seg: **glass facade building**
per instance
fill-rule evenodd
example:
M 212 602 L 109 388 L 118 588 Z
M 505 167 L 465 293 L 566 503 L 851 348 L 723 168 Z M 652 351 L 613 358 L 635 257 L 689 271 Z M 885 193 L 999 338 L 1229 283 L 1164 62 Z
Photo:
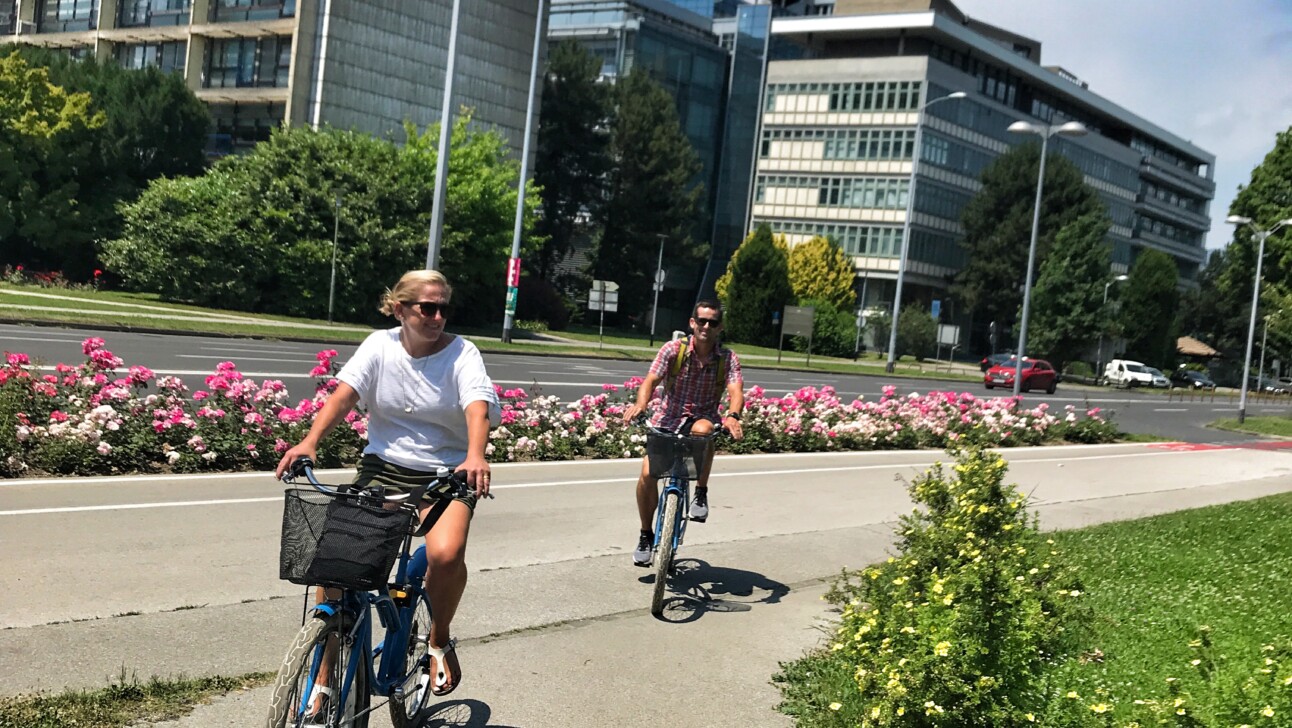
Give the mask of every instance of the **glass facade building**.
M 129 68 L 155 67 L 182 75 L 195 94 L 210 106 L 215 127 L 209 152 L 217 155 L 236 151 L 268 138 L 271 130 L 280 125 L 327 125 L 401 139 L 405 120 L 424 126 L 439 120 L 447 52 L 452 0 L 342 2 L 335 0 L 0 0 L 0 42 L 17 42 L 59 49 L 74 57 L 110 58 Z M 522 146 L 535 21 L 541 23 L 534 0 L 484 0 L 462 4 L 453 105 L 472 107 L 476 124 L 499 129 L 518 153 Z
M 1071 160 L 1101 197 L 1111 217 L 1112 274 L 1125 272 L 1142 249 L 1158 249 L 1175 258 L 1182 286 L 1192 285 L 1205 258 L 1204 237 L 1210 226 L 1208 207 L 1214 194 L 1213 155 L 1096 94 L 1066 70 L 1040 66 L 1040 43 L 966 18 L 950 3 L 912 0 L 905 3 L 841 0 L 829 15 L 777 18 L 773 23 L 773 48 L 796 47 L 795 55 L 772 50 L 761 122 L 751 226 L 766 222 L 794 244 L 815 235 L 831 235 L 853 259 L 867 308 L 891 307 L 903 229 L 910 225 L 910 247 L 904 296 L 924 303 L 943 296 L 967 261 L 959 215 L 979 189 L 982 170 L 1012 146 L 1035 141 L 1036 137 L 1006 131 L 1018 119 L 1041 124 L 1080 120 L 1092 133 L 1080 138 L 1052 137 L 1049 150 Z M 915 154 L 920 154 L 912 217 L 907 221 L 905 212 Z M 968 96 L 934 104 L 921 116 L 920 107 L 956 91 Z M 923 119 L 920 149 L 915 150 L 915 129 Z

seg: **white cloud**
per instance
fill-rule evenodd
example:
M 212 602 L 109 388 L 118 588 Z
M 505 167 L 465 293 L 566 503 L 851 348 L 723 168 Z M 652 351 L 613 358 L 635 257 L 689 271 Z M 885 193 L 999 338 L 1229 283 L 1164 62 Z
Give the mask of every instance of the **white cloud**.
M 1213 224 L 1207 247 L 1220 247 L 1230 240 L 1230 230 L 1222 221 L 1237 190 L 1273 146 L 1276 134 L 1292 126 L 1292 85 L 1287 78 L 1292 66 L 1292 3 L 1281 0 L 1038 0 L 952 0 L 968 15 L 1042 42 L 1042 63 L 1062 66 L 1090 84 L 1090 89 L 1136 114 L 1216 155 L 1216 195 L 1210 210 Z

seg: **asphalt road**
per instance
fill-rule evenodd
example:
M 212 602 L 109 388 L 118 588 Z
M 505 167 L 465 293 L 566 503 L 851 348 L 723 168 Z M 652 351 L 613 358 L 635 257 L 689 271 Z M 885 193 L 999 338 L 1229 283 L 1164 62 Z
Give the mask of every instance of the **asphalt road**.
M 356 347 L 262 340 L 85 330 L 0 324 L 0 350 L 22 351 L 48 365 L 84 361 L 80 343 L 90 335 L 105 338 L 107 347 L 130 364 L 143 364 L 159 374 L 177 375 L 196 390 L 220 361 L 233 360 L 243 374 L 256 380 L 282 379 L 294 397 L 310 396 L 315 382 L 307 375 L 317 362 L 314 355 L 323 348 L 334 348 L 341 352 L 337 363 L 343 363 Z M 1097 407 L 1110 411 L 1122 430 L 1190 442 L 1232 442 L 1252 439 L 1248 436 L 1207 428 L 1208 423 L 1236 414 L 1236 400 L 1223 396 L 1171 402 L 1163 393 L 1125 391 L 1060 384 L 1057 394 L 1031 393 L 1023 398 L 1029 406 L 1045 402 L 1058 409 L 1070 404 L 1080 408 Z M 504 387 L 522 387 L 568 400 L 600 391 L 604 383 L 619 384 L 646 371 L 645 362 L 544 356 L 537 345 L 535 354 L 484 354 L 493 381 Z M 817 371 L 790 371 L 759 368 L 756 360 L 745 361 L 745 381 L 778 394 L 809 386 L 833 385 L 842 397 L 880 398 L 884 385 L 896 385 L 900 393 L 940 390 L 971 391 L 987 397 L 1002 391 L 987 392 L 981 385 L 962 382 L 835 374 Z M 1249 403 L 1248 414 L 1287 413 L 1292 407 L 1292 397 L 1282 401 Z
M 709 523 L 691 525 L 681 556 L 686 571 L 674 586 L 662 620 L 647 613 L 651 576 L 628 561 L 636 527 L 630 486 L 636 463 L 615 461 L 499 465 L 495 475 L 498 499 L 482 504 L 472 528 L 469 587 L 455 624 L 465 681 L 430 725 L 485 726 L 788 726 L 773 710 L 778 694 L 768 680 L 782 662 L 821 642 L 823 578 L 883 558 L 892 541 L 894 521 L 911 507 L 902 483 L 945 455 L 932 451 L 722 457 L 716 463 Z M 266 474 L 19 481 L 0 483 L 0 547 L 6 555 L 0 611 L 0 694 L 101 686 L 116 675 L 229 675 L 274 668 L 301 619 L 302 589 L 276 580 L 280 487 Z M 1285 491 L 1292 487 L 1292 451 L 1245 447 L 1119 445 L 1009 450 L 1010 480 L 1032 495 L 1044 528 L 1067 528 Z M 268 700 L 263 689 L 219 700 L 180 722 L 174 728 L 258 725 Z

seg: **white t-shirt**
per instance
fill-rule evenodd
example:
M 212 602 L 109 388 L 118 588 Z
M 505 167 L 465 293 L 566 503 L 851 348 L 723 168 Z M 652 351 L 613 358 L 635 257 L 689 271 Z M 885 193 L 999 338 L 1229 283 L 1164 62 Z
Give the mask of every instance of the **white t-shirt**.
M 391 463 L 423 471 L 433 470 L 440 465 L 454 467 L 466 460 L 468 441 L 465 408 L 474 401 L 486 401 L 491 424 L 496 426 L 500 419 L 500 408 L 494 386 L 487 373 L 480 353 L 475 345 L 458 336 L 442 350 L 430 356 L 415 358 L 409 355 L 400 342 L 400 327 L 371 333 L 337 375 L 338 379 L 354 388 L 368 412 L 368 443 L 363 453 L 376 455 Z

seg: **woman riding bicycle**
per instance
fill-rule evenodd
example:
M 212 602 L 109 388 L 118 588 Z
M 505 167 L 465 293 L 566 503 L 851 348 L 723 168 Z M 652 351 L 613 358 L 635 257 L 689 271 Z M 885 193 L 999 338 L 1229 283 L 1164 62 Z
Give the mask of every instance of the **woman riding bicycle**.
M 485 453 L 490 425 L 498 423 L 501 408 L 477 346 L 444 330 L 450 311 L 451 285 L 438 270 L 415 270 L 405 274 L 383 297 L 380 312 L 396 317 L 400 326 L 371 333 L 337 375 L 338 385 L 318 413 L 307 436 L 284 454 L 276 470 L 279 479 L 294 460 L 304 455 L 314 460 L 319 442 L 360 402 L 368 412 L 368 441 L 353 484 L 357 489 L 377 484 L 393 490 L 430 483 L 440 466 L 463 472 L 474 493 L 452 501 L 425 536 L 428 565 L 425 582 L 434 620 L 429 635 L 430 691 L 438 697 L 452 692 L 461 683 L 461 671 L 449 630 L 466 584 L 465 548 L 475 503 L 489 493 L 490 469 Z M 433 503 L 424 500 L 419 506 L 419 517 L 424 517 Z M 339 590 L 328 589 L 326 598 L 339 599 Z M 329 693 L 326 685 L 320 686 L 323 696 Z

